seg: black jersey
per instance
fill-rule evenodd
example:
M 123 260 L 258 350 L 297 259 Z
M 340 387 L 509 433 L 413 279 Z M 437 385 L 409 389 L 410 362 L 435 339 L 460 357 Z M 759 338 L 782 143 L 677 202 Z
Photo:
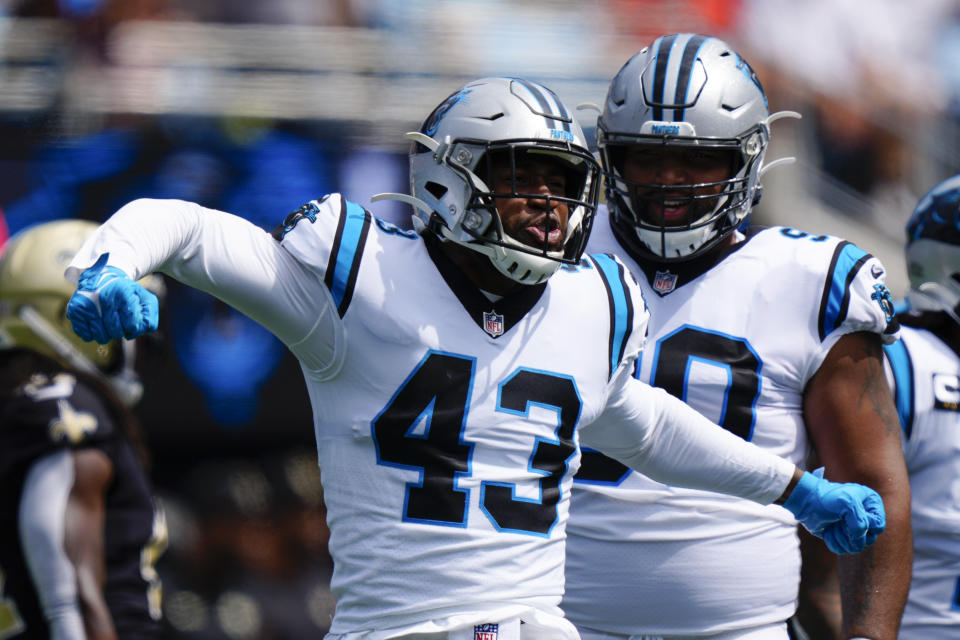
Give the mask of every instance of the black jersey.
M 153 565 L 166 544 L 166 530 L 162 514 L 154 502 L 148 479 L 121 426 L 97 391 L 68 373 L 48 374 L 38 373 L 13 394 L 0 401 L 0 514 L 0 638 L 46 638 L 48 631 L 35 588 L 28 571 L 18 528 L 18 516 L 26 478 L 31 466 L 45 456 L 64 449 L 96 448 L 105 453 L 113 465 L 113 478 L 105 496 L 105 551 L 106 569 L 105 598 L 120 638 L 147 638 L 159 635 L 160 585 Z

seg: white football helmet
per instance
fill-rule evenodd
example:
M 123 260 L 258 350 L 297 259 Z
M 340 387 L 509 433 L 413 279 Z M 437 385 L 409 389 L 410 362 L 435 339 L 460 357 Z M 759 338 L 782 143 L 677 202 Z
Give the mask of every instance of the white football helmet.
M 414 143 L 410 153 L 411 196 L 383 194 L 414 205 L 414 228 L 420 233 L 432 233 L 444 241 L 453 242 L 486 255 L 502 275 L 522 284 L 540 284 L 564 264 L 577 264 L 586 245 L 599 195 L 599 165 L 590 153 L 583 132 L 556 94 L 542 85 L 518 78 L 488 77 L 468 83 L 449 96 L 425 119 L 419 132 L 406 134 Z M 483 178 L 490 175 L 492 154 L 501 152 L 514 163 L 525 154 L 543 154 L 559 160 L 568 168 L 567 191 L 563 196 L 550 195 L 551 201 L 565 203 L 569 210 L 568 225 L 561 250 L 521 243 L 504 232 L 493 196 L 544 198 L 543 194 L 494 193 Z
M 906 257 L 910 287 L 907 296 L 910 309 L 916 311 L 945 312 L 960 324 L 960 245 L 960 174 L 942 181 L 920 199 L 906 226 Z
M 659 262 L 687 260 L 713 247 L 741 224 L 760 197 L 760 175 L 772 120 L 783 115 L 800 116 L 794 112 L 781 112 L 771 117 L 761 83 L 749 64 L 722 40 L 695 34 L 664 35 L 632 57 L 620 70 L 611 83 L 597 127 L 598 145 L 604 169 L 607 200 L 616 224 L 633 231 L 638 242 L 631 244 Z M 626 180 L 622 173 L 624 155 L 629 145 L 675 146 L 729 150 L 733 158 L 733 173 L 726 181 L 685 185 L 640 184 Z M 680 200 L 692 205 L 697 201 L 714 200 L 703 215 L 680 226 L 670 226 L 646 214 L 651 204 Z M 708 187 L 721 187 L 719 195 L 702 193 Z

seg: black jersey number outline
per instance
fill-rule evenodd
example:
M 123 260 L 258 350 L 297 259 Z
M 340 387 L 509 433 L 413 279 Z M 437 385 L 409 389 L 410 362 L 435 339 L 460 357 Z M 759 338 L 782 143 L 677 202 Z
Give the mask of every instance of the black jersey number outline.
M 690 325 L 685 325 L 656 341 L 652 371 L 652 384 L 685 401 L 691 364 L 698 361 L 728 369 L 728 378 L 719 425 L 746 441 L 752 440 L 756 417 L 756 405 L 760 392 L 762 362 L 748 340 Z M 620 484 L 630 472 L 626 466 L 594 450 L 583 449 L 581 466 L 575 481 L 596 484 Z
M 470 403 L 475 367 L 474 358 L 431 350 L 413 370 L 387 405 L 372 422 L 372 433 L 377 453 L 378 464 L 420 471 L 418 481 L 406 483 L 402 520 L 444 526 L 467 527 L 468 490 L 458 488 L 458 479 L 471 475 L 474 444 L 463 439 Z M 576 450 L 573 434 L 580 415 L 582 403 L 574 380 L 568 376 L 520 367 L 499 384 L 497 411 L 527 417 L 536 405 L 556 412 L 558 417 L 555 439 L 537 438 L 528 461 L 527 470 L 540 476 L 538 499 L 518 498 L 515 485 L 501 482 L 481 481 L 480 508 L 498 530 L 547 537 L 559 519 L 557 506 L 561 496 L 560 483 Z

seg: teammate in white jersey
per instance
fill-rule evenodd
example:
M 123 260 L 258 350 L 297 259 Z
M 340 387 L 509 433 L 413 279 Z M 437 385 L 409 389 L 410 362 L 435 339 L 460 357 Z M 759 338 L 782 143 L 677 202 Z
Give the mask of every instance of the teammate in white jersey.
M 415 233 L 397 229 L 336 194 L 311 202 L 289 216 L 271 235 L 236 217 L 180 201 L 135 201 L 114 214 L 67 270 L 80 284 L 67 312 L 78 334 L 90 340 L 149 331 L 156 320 L 148 296 L 129 279 L 157 270 L 216 295 L 271 329 L 300 360 L 312 404 L 334 564 L 332 588 L 339 599 L 328 639 L 559 640 L 579 637 L 558 608 L 563 588 L 564 532 L 580 441 L 666 482 L 709 488 L 767 504 L 780 498 L 838 552 L 856 552 L 872 542 L 883 527 L 880 496 L 862 485 L 827 482 L 720 429 L 679 401 L 631 377 L 648 318 L 640 290 L 619 262 L 606 254 L 582 258 L 597 202 L 598 168 L 567 108 L 545 87 L 519 79 L 489 78 L 467 84 L 439 105 L 411 138 L 411 195 L 393 195 L 415 205 Z
M 904 327 L 899 342 L 885 348 L 895 383 L 895 397 L 902 426 L 905 456 L 911 484 L 914 555 L 912 581 L 899 637 L 904 640 L 960 640 L 960 280 L 960 176 L 954 176 L 937 185 L 919 201 L 908 223 L 906 252 L 910 287 L 908 298 L 910 313 L 900 315 Z
M 772 119 L 759 81 L 746 61 L 721 40 L 693 34 L 662 36 L 631 58 L 613 79 L 597 127 L 609 212 L 598 214 L 588 250 L 617 253 L 637 277 L 651 313 L 646 347 L 636 366 L 636 377 L 680 398 L 740 438 L 803 465 L 812 446 L 831 479 L 863 481 L 883 494 L 889 521 L 883 542 L 863 554 L 843 559 L 845 637 L 894 638 L 908 587 L 910 558 L 909 493 L 893 403 L 883 375 L 881 343 L 895 341 L 897 329 L 881 262 L 847 241 L 788 228 L 739 229 L 760 195 L 759 180 Z M 668 638 L 779 639 L 788 637 L 787 622 L 796 609 L 801 562 L 795 521 L 785 509 L 670 485 L 651 479 L 597 453 L 586 451 L 574 487 L 568 531 L 567 590 L 562 606 L 587 640 L 660 637 Z

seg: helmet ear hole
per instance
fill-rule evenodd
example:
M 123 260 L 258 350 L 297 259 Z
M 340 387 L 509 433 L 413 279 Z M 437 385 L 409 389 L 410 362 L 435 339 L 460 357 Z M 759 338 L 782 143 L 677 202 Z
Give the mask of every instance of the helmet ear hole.
M 439 200 L 447 193 L 448 189 L 447 187 L 443 185 L 436 182 L 430 181 L 425 184 L 424 187 L 433 197 Z

